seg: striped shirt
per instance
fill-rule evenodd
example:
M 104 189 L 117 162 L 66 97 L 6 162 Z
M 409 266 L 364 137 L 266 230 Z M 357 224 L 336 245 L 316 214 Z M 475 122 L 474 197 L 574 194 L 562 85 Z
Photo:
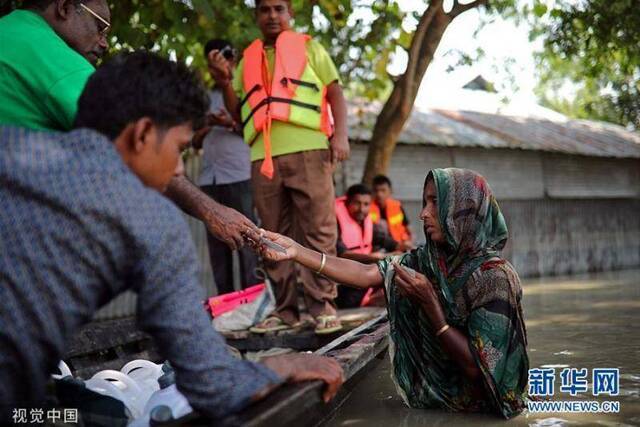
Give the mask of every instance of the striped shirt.
M 203 291 L 197 280 L 197 259 L 189 230 L 181 212 L 166 198 L 145 186 L 123 163 L 111 141 L 92 131 L 79 130 L 68 133 L 48 133 L 15 128 L 0 128 L 0 377 L 0 402 L 11 407 L 42 402 L 47 378 L 63 355 L 69 338 L 84 324 L 89 322 L 97 309 L 125 290 L 132 290 L 138 294 L 137 319 L 140 328 L 152 335 L 161 353 L 175 368 L 178 387 L 194 408 L 209 416 L 220 417 L 244 408 L 259 390 L 282 381 L 277 375 L 262 365 L 235 359 L 226 350 L 224 339 L 215 331 L 202 307 Z

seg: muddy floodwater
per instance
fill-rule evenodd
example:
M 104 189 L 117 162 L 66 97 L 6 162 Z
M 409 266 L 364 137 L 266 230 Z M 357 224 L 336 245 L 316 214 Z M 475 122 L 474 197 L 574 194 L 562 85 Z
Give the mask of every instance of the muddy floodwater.
M 408 409 L 397 395 L 389 376 L 390 368 L 388 358 L 367 375 L 355 388 L 336 416 L 324 425 L 333 427 L 340 426 L 492 426 L 640 426 L 640 270 L 636 270 L 554 278 L 524 280 L 524 308 L 529 340 L 530 368 L 551 367 L 556 368 L 555 393 L 551 400 L 619 401 L 620 413 L 595 414 L 577 413 L 525 413 L 507 422 L 486 415 L 452 414 L 439 411 Z M 591 372 L 593 368 L 620 368 L 620 388 L 618 396 L 592 396 Z M 567 393 L 559 392 L 561 370 L 566 367 L 589 369 L 589 391 L 573 398 Z

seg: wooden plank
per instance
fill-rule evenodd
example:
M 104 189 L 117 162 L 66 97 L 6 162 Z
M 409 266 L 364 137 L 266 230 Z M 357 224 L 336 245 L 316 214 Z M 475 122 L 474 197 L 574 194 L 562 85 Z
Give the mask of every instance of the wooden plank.
M 68 358 L 111 349 L 119 346 L 151 339 L 151 337 L 138 329 L 136 325 L 135 317 L 129 317 L 121 319 L 96 322 L 92 322 L 81 329 L 72 339 L 65 356 Z
M 281 348 L 290 348 L 299 351 L 311 351 L 328 343 L 340 336 L 340 332 L 322 336 L 316 335 L 313 330 L 305 330 L 297 333 L 260 335 L 256 334 L 249 334 L 246 338 L 236 339 L 226 338 L 228 344 L 243 352 L 250 351 L 261 351 L 276 347 Z
M 225 419 L 211 424 L 226 426 L 247 426 L 252 427 L 277 425 L 282 426 L 311 426 L 318 425 L 332 416 L 335 411 L 342 405 L 359 379 L 386 348 L 388 344 L 389 324 L 383 319 L 375 319 L 368 325 L 363 325 L 359 331 L 346 338 L 341 338 L 323 349 L 323 354 L 330 355 L 339 361 L 345 372 L 345 384 L 334 400 L 328 404 L 324 404 L 321 398 L 323 384 L 319 381 L 284 386 L 262 401 L 251 406 L 242 413 L 231 416 Z M 355 337 L 359 338 L 351 344 L 341 348 L 345 344 Z M 202 419 L 197 422 L 202 423 Z
M 337 339 L 331 342 L 325 346 L 316 350 L 314 353 L 320 355 L 326 355 L 347 346 L 345 344 L 353 342 L 356 338 L 359 339 L 365 334 L 375 329 L 379 325 L 386 321 L 387 315 L 385 312 L 347 333 L 342 335 Z
M 315 350 L 332 342 L 337 339 L 342 339 L 346 336 L 345 331 L 361 325 L 371 319 L 380 319 L 380 314 L 386 313 L 386 309 L 378 307 L 363 307 L 365 308 L 348 309 L 338 310 L 338 314 L 342 322 L 344 329 L 335 333 L 327 335 L 318 335 L 314 333 L 313 329 L 304 328 L 261 335 L 257 334 L 253 334 L 248 331 L 243 331 L 224 334 L 228 344 L 243 352 L 248 351 L 261 351 L 276 347 L 281 348 L 289 348 L 298 351 L 306 351 Z M 346 333 L 353 337 L 353 331 Z

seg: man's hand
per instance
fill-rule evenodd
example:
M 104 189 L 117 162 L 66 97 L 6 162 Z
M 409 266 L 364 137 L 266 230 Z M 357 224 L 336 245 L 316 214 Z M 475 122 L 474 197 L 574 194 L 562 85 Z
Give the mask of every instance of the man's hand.
M 330 141 L 331 156 L 331 160 L 334 165 L 345 160 L 349 158 L 350 152 L 349 140 L 346 134 L 339 133 L 335 133 Z
M 246 217 L 234 209 L 216 203 L 212 207 L 212 213 L 206 217 L 204 222 L 208 230 L 217 238 L 223 241 L 233 250 L 241 248 L 245 241 L 244 236 L 248 236 L 254 239 L 259 239 L 259 230 L 255 224 Z
M 184 176 L 176 176 L 171 181 L 165 192 L 166 196 L 172 200 L 187 213 L 202 221 L 210 232 L 217 238 L 223 241 L 232 249 L 238 249 L 244 245 L 243 235 L 247 235 L 259 240 L 259 235 L 257 226 L 242 214 L 217 202 L 208 196 Z
M 394 265 L 396 273 L 395 278 L 395 283 L 400 294 L 418 303 L 422 306 L 425 313 L 436 330 L 446 323 L 446 317 L 442 308 L 440 301 L 432 283 L 422 274 L 417 271 L 414 278 L 404 267 L 396 263 Z
M 265 358 L 262 363 L 288 382 L 294 383 L 315 380 L 320 380 L 326 382 L 326 387 L 323 394 L 323 398 L 325 403 L 330 401 L 337 393 L 344 380 L 343 371 L 339 364 L 334 359 L 310 354 L 286 354 L 283 355 Z
M 216 50 L 212 50 L 209 54 L 207 58 L 208 62 L 208 69 L 212 78 L 215 80 L 218 85 L 222 86 L 226 86 L 231 82 L 233 74 L 226 59 L 220 51 Z

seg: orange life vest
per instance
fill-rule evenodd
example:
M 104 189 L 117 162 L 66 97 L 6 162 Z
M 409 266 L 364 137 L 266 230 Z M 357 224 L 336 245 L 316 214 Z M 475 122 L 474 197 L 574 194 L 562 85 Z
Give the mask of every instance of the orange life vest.
M 275 45 L 275 60 L 273 76 L 270 75 L 263 40 L 257 39 L 244 51 L 243 80 L 243 97 L 240 103 L 240 109 L 244 138 L 249 145 L 253 144 L 259 133 L 263 133 L 265 156 L 260 172 L 271 179 L 273 175 L 273 167 L 270 136 L 272 120 L 277 120 L 321 131 L 330 137 L 332 130 L 332 119 L 326 96 L 326 87 L 308 63 L 306 44 L 310 36 L 290 31 L 284 31 L 279 35 Z
M 386 213 L 389 232 L 395 241 L 400 242 L 405 241 L 410 239 L 410 235 L 404 223 L 404 216 L 401 205 L 401 202 L 395 199 L 389 198 L 386 202 Z M 374 202 L 371 203 L 370 215 L 374 223 L 378 223 L 381 218 L 380 207 Z
M 352 218 L 347 209 L 346 204 L 346 195 L 336 199 L 335 206 L 336 215 L 340 229 L 341 239 L 349 251 L 361 254 L 372 254 L 373 223 L 369 214 L 364 221 L 364 231 L 358 222 Z

